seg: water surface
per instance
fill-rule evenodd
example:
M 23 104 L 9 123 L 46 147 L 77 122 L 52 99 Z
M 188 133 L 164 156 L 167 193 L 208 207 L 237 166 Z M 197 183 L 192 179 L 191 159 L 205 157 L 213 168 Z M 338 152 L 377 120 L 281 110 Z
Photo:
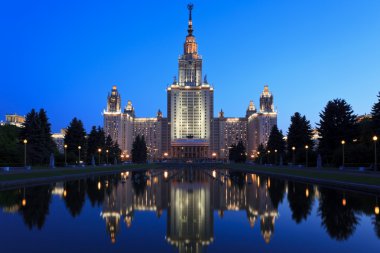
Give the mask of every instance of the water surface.
M 136 172 L 126 172 L 112 176 L 91 178 L 34 187 L 25 187 L 0 192 L 0 252 L 190 252 L 378 252 L 380 245 L 380 229 L 379 196 L 322 187 L 315 185 L 294 182 L 250 174 L 246 174 L 221 170 L 180 169 L 178 170 L 152 170 Z

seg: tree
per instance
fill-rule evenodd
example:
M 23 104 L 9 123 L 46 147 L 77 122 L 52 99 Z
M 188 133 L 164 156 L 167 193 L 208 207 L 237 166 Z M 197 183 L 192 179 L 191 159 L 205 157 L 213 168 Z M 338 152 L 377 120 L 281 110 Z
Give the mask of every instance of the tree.
M 229 159 L 230 161 L 234 161 L 236 163 L 243 163 L 245 162 L 247 157 L 246 155 L 246 151 L 245 147 L 242 142 L 243 141 L 239 141 L 237 145 L 232 145 L 229 150 Z
M 78 149 L 79 145 L 83 150 L 87 150 L 85 149 L 86 143 L 86 138 L 85 140 L 86 133 L 84 129 L 83 124 L 81 120 L 79 120 L 75 117 L 70 123 L 67 129 L 67 131 L 65 137 L 64 142 L 67 146 L 67 150 L 68 158 L 71 157 L 76 159 L 67 162 L 76 162 L 78 158 Z M 85 158 L 85 153 L 81 157 Z
M 312 138 L 312 129 L 309 121 L 297 111 L 291 118 L 291 123 L 288 130 L 287 147 L 290 161 L 293 154 L 292 148 L 295 147 L 295 152 L 296 158 L 295 156 L 296 161 L 300 162 L 304 162 L 306 158 L 306 152 L 300 152 L 301 150 L 305 151 L 306 144 L 311 150 L 314 145 Z
M 268 139 L 267 147 L 267 151 L 270 151 L 273 157 L 274 154 L 275 163 L 276 164 L 278 163 L 278 159 L 284 154 L 285 150 L 285 145 L 286 145 L 282 131 L 279 130 L 277 126 L 278 125 L 274 125 L 271 130 L 270 135 Z
M 108 135 L 105 141 L 105 150 L 108 150 L 108 160 L 111 164 L 115 159 L 118 161 L 120 160 L 121 150 L 116 142 L 113 141 L 110 135 Z
M 134 142 L 133 141 L 132 149 L 131 154 L 132 152 L 132 162 L 135 163 L 146 163 L 147 159 L 147 148 L 144 136 L 137 135 Z
M 27 148 L 28 157 L 29 163 L 34 164 L 46 164 L 49 162 L 50 156 L 56 149 L 55 143 L 52 138 L 51 133 L 51 126 L 48 120 L 45 109 L 41 109 L 38 113 L 33 109 L 27 115 L 24 124 L 24 128 L 22 128 L 20 136 L 21 140 L 25 139 L 28 141 Z
M 354 139 L 357 134 L 356 116 L 353 112 L 352 108 L 345 100 L 341 99 L 335 99 L 328 102 L 325 108 L 320 114 L 320 122 L 316 125 L 318 125 L 318 130 L 321 136 L 319 144 L 319 151 L 323 157 L 324 161 L 329 164 L 334 163 L 338 166 L 340 159 L 341 140 L 345 140 L 347 145 Z
M 22 164 L 23 160 L 23 147 L 20 141 L 20 133 L 21 129 L 15 126 L 11 125 L 0 126 L 0 164 L 3 164 L 7 166 L 11 165 L 16 166 L 14 165 Z
M 380 135 L 380 91 L 378 95 L 377 94 L 378 100 L 378 101 L 373 105 L 371 113 L 372 114 L 372 118 L 373 132 L 375 135 Z

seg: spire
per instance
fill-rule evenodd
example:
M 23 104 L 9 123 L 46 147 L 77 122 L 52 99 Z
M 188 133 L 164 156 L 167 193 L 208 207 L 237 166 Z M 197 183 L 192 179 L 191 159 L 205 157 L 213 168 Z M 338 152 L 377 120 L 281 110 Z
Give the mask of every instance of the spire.
M 188 35 L 191 36 L 192 36 L 193 31 L 192 24 L 192 14 L 193 4 L 191 3 L 190 2 L 187 6 L 187 7 L 189 11 L 188 29 Z

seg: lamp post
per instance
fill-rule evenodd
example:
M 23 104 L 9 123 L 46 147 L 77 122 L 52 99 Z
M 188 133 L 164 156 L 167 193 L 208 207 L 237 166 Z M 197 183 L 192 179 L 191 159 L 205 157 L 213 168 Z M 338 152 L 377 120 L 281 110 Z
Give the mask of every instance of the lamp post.
M 260 165 L 262 164 L 262 155 L 261 157 L 259 150 L 257 153 L 258 157 L 259 155 Z
M 23 140 L 24 146 L 24 167 L 28 166 L 27 165 L 27 160 L 26 156 L 27 144 L 28 143 L 27 139 L 25 139 Z
M 270 155 L 271 151 L 269 150 L 267 151 L 268 155 L 268 163 L 269 165 L 271 158 L 270 160 Z
M 377 136 L 373 136 L 374 146 L 374 171 L 377 171 L 377 144 L 378 138 Z
M 80 158 L 81 146 L 78 146 L 78 164 L 80 164 Z
M 108 158 L 109 150 L 107 148 L 106 153 L 106 162 L 108 165 Z
M 309 146 L 307 145 L 305 146 L 306 154 L 306 161 L 305 165 L 306 164 L 305 166 L 307 169 L 308 165 L 308 152 Z
M 277 154 L 278 150 L 276 148 L 275 150 L 275 165 L 277 165 Z
M 98 163 L 100 166 L 100 155 L 102 150 L 101 149 L 100 147 L 98 150 Z
M 294 167 L 295 163 L 295 151 L 296 149 L 293 145 L 292 149 L 293 155 L 293 160 L 292 158 L 293 161 L 292 162 Z
M 343 140 L 341 141 L 342 147 L 342 168 L 344 168 L 345 164 L 345 142 L 346 144 L 345 140 Z
M 68 147 L 66 143 L 64 146 L 64 150 L 65 162 L 65 166 L 67 166 L 67 147 Z

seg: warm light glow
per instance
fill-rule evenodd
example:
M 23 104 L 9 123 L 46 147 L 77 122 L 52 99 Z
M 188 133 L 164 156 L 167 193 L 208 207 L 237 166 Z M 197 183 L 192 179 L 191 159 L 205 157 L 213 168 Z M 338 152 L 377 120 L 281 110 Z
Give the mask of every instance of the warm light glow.
M 258 155 L 260 155 L 260 152 L 257 152 Z
M 309 197 L 309 190 L 310 189 L 306 188 L 305 195 L 307 197 Z
M 67 191 L 65 189 L 63 192 L 63 197 L 66 197 L 67 195 Z
M 167 179 L 168 177 L 168 172 L 166 171 L 164 171 L 164 178 Z
M 79 151 L 81 148 L 81 146 L 78 146 Z
M 342 205 L 345 206 L 346 206 L 347 202 L 345 198 L 343 198 L 342 201 Z
M 28 140 L 27 142 L 27 139 L 24 139 L 23 142 L 25 144 L 27 144 Z
M 345 140 L 342 140 L 341 143 L 343 145 L 345 145 Z
M 305 149 L 309 149 L 309 146 L 307 145 L 306 144 Z
M 294 151 L 296 149 L 293 145 L 292 150 Z
M 167 151 L 166 153 L 165 151 L 164 156 L 167 157 L 168 155 Z
M 217 175 L 216 170 L 213 170 L 212 173 L 213 178 L 216 178 Z
M 216 157 L 217 154 L 215 152 L 211 154 L 213 155 L 211 156 Z
M 268 150 L 268 154 L 272 153 L 270 152 L 272 151 Z
M 67 145 L 66 143 L 64 146 L 64 147 L 66 150 L 68 146 Z
M 26 205 L 26 199 L 24 197 L 22 200 L 22 206 L 25 207 Z
M 101 188 L 101 182 L 99 181 L 97 186 L 99 191 Z
M 268 180 L 267 184 L 268 188 L 270 188 L 271 184 L 270 178 L 268 178 Z
M 378 140 L 378 137 L 377 136 L 373 136 L 373 141 L 377 142 L 376 141 Z
M 379 215 L 380 211 L 379 206 L 375 206 L 374 211 L 376 215 Z
M 131 156 L 127 155 L 126 154 L 126 158 L 129 158 Z
M 106 150 L 106 153 L 109 153 L 109 150 Z
M 275 153 L 277 153 L 278 152 L 276 148 Z
M 100 153 L 102 151 L 99 147 L 98 152 Z

